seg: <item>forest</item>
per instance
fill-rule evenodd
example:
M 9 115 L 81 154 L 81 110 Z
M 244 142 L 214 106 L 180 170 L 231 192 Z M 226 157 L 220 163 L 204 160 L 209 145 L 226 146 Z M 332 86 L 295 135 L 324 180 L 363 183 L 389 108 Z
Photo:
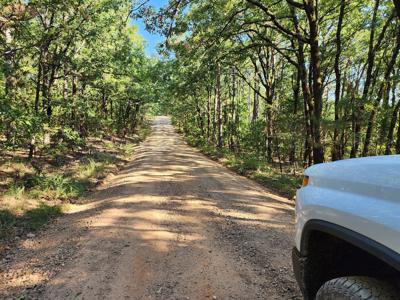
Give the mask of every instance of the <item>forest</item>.
M 225 147 L 236 153 L 250 152 L 271 162 L 277 159 L 304 166 L 342 158 L 395 153 L 400 153 L 399 100 L 399 60 L 400 42 L 399 5 L 397 1 L 293 1 L 220 0 L 208 1 L 171 0 L 167 6 L 158 11 L 146 4 L 127 1 L 20 1 L 2 0 L 1 29 L 1 147 L 20 147 L 28 149 L 29 157 L 33 157 L 36 148 L 50 142 L 83 140 L 93 132 L 114 131 L 121 135 L 134 131 L 145 103 L 161 101 L 161 110 L 174 116 L 178 126 L 189 132 L 204 143 L 211 143 L 219 148 Z M 162 57 L 157 61 L 145 56 L 141 39 L 129 23 L 130 17 L 145 18 L 148 30 L 165 35 L 165 42 L 158 47 Z
M 101 182 L 106 175 L 125 163 L 136 143 L 146 135 L 147 126 L 145 116 L 146 107 L 154 98 L 157 91 L 157 61 L 145 55 L 143 38 L 138 34 L 137 29 L 131 22 L 132 4 L 130 0 L 101 0 L 97 1 L 81 0 L 36 0 L 30 1 L 0 0 L 0 211 L 0 238 L 16 227 L 37 228 L 51 217 L 60 214 L 64 204 L 73 202 Z
M 400 153 L 399 98 L 400 5 L 399 1 L 295 0 L 267 1 L 250 0 L 186 1 L 172 0 L 168 6 L 157 12 L 148 7 L 141 12 L 149 19 L 148 28 L 164 33 L 166 41 L 159 50 L 174 57 L 168 63 L 170 78 L 168 104 L 178 126 L 195 138 L 197 145 L 211 144 L 220 149 L 225 148 L 232 152 L 263 158 L 268 162 L 278 162 L 300 168 L 318 163 L 356 157 Z
M 88 136 L 102 131 L 113 132 L 123 135 L 136 128 L 143 105 L 151 99 L 153 68 L 155 62 L 145 56 L 142 39 L 128 22 L 131 8 L 131 1 L 16 1 L 2 0 L 0 21 L 1 35 L 1 66 L 0 81 L 2 82 L 0 92 L 1 99 L 0 128 L 2 139 L 1 148 L 23 148 L 28 149 L 29 158 L 34 157 L 36 150 L 48 144 L 70 143 L 75 144 L 83 143 Z
M 157 114 L 170 115 L 176 128 L 185 136 L 189 144 L 198 147 L 206 154 L 221 161 L 239 173 L 253 177 L 285 195 L 293 196 L 303 170 L 310 165 L 342 159 L 374 155 L 400 154 L 400 3 L 396 0 L 210 0 L 170 0 L 160 9 L 151 6 L 149 1 L 113 0 L 0 0 L 0 151 L 1 157 L 0 192 L 13 198 L 36 197 L 49 198 L 48 191 L 56 191 L 54 198 L 75 197 L 88 188 L 90 177 L 113 164 L 118 158 L 98 155 L 94 146 L 96 141 L 116 153 L 127 153 L 124 148 L 131 137 L 145 138 L 151 116 Z M 158 54 L 150 58 L 145 52 L 145 43 L 134 24 L 134 20 L 142 20 L 149 32 L 165 37 L 158 47 Z M 71 172 L 71 160 L 78 165 L 77 171 Z M 7 215 L 11 207 L 6 205 Z

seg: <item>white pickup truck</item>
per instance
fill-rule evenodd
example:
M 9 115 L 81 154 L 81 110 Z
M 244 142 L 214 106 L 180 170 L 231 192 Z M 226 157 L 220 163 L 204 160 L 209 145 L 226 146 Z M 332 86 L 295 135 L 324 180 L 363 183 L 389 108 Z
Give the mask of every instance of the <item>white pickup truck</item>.
M 296 227 L 295 246 L 293 250 L 293 266 L 296 277 L 305 299 L 329 300 L 338 299 L 350 300 L 400 299 L 400 155 L 395 156 L 373 157 L 346 160 L 312 166 L 306 170 L 303 185 L 297 192 L 296 203 Z

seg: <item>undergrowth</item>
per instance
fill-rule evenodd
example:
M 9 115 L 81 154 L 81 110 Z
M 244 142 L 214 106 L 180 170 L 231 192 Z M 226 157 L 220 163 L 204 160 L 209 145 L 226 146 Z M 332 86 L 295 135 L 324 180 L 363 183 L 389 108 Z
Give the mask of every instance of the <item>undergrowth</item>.
M 60 215 L 67 209 L 69 203 L 74 203 L 103 180 L 109 173 L 117 170 L 134 152 L 136 144 L 143 140 L 150 132 L 150 127 L 146 126 L 135 137 L 95 139 L 92 146 L 88 145 L 85 149 L 90 149 L 85 151 L 68 150 L 62 144 L 48 149 L 32 162 L 21 156 L 12 156 L 8 159 L 3 159 L 0 164 L 0 190 L 0 240 L 13 232 L 30 231 L 37 230 L 51 219 Z

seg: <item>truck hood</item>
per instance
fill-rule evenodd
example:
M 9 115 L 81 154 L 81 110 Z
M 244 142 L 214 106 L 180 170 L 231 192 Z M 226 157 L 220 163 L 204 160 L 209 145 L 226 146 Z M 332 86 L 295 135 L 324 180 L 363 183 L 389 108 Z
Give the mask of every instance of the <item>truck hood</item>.
M 310 185 L 339 190 L 345 192 L 360 194 L 371 197 L 391 200 L 400 201 L 400 155 L 391 155 L 351 159 L 316 165 L 312 166 L 305 171 L 305 175 L 310 176 Z

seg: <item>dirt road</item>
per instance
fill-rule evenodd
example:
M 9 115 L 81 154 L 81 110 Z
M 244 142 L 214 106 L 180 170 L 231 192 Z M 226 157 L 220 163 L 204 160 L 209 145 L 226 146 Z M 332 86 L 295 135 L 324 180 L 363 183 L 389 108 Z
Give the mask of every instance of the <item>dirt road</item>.
M 6 298 L 22 295 L 30 299 L 38 298 L 43 299 L 301 299 L 292 273 L 290 254 L 292 245 L 293 223 L 293 206 L 291 201 L 272 194 L 253 182 L 231 172 L 205 157 L 193 148 L 189 147 L 175 131 L 166 117 L 160 117 L 155 120 L 152 134 L 136 151 L 135 159 L 120 173 L 112 177 L 79 209 L 59 219 L 40 234 L 22 241 L 10 260 L 0 262 L 0 295 Z

